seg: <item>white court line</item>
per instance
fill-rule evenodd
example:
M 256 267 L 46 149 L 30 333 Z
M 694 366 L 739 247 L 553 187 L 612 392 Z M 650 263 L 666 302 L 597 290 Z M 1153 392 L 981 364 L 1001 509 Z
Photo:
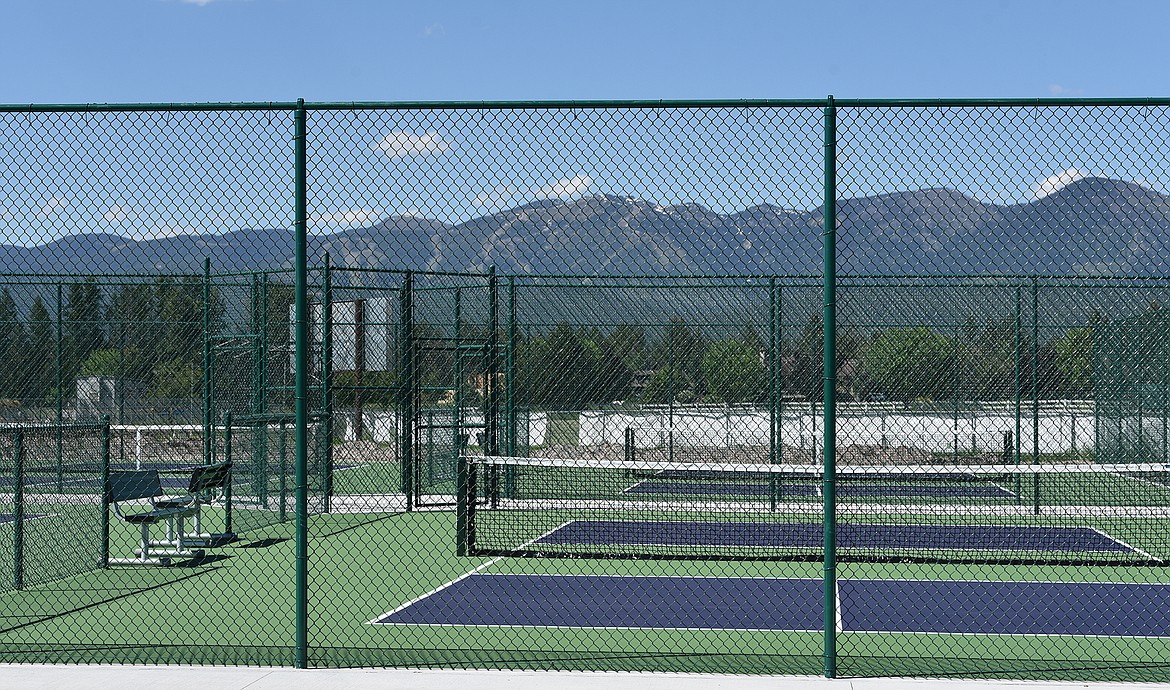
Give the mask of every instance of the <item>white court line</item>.
M 840 593 L 840 578 L 834 580 L 834 602 L 835 624 L 835 630 L 839 633 L 844 632 L 842 608 Z
M 1096 528 L 1087 527 L 1092 531 L 1141 555 L 1155 562 L 1162 563 L 1162 560 L 1145 551 L 1135 547 L 1125 541 L 1111 535 Z
M 603 546 L 612 548 L 631 547 L 737 549 L 753 551 L 804 550 L 821 548 L 820 544 L 757 544 L 737 543 L 733 544 L 699 543 L 662 543 L 654 541 L 621 541 L 603 544 L 576 542 L 550 545 L 567 548 L 563 553 L 567 556 L 594 551 Z M 695 524 L 690 521 L 668 520 L 641 520 L 631 521 L 609 520 L 579 520 L 567 521 L 555 529 L 514 549 L 513 554 L 529 545 L 538 544 L 545 537 L 570 525 L 604 522 L 619 522 L 624 525 L 639 523 L 660 523 Z M 1111 536 L 1091 527 L 1071 526 L 996 525 L 1002 529 L 1027 528 L 1056 531 L 1063 530 L 1091 530 L 1156 562 L 1162 561 Z M 1117 553 L 1110 549 L 1083 549 L 1076 551 L 1065 549 L 1025 549 L 1005 548 L 1000 551 L 1019 555 L 1030 554 L 1042 555 L 1055 553 L 1074 554 Z M 983 548 L 979 546 L 964 547 L 960 546 L 943 547 L 937 546 L 909 546 L 897 544 L 880 548 L 912 553 L 933 553 L 941 551 L 971 551 Z M 867 526 L 900 528 L 937 526 L 931 523 L 853 523 Z M 855 546 L 843 546 L 839 544 L 837 548 L 843 552 L 855 550 L 863 551 L 878 548 L 871 545 Z M 793 523 L 747 522 L 736 524 L 751 525 L 770 525 L 777 524 L 800 525 L 817 523 Z M 589 549 L 585 551 L 571 550 L 573 546 Z M 948 524 L 947 527 L 962 527 L 966 526 Z
M 22 522 L 27 522 L 44 519 L 59 517 L 61 516 L 58 514 L 36 514 L 31 517 L 27 515 L 23 517 Z M 15 525 L 16 522 L 14 513 L 7 513 L 6 515 L 13 518 L 0 523 L 0 527 L 11 524 Z
M 1008 496 L 1012 497 L 1019 498 L 1019 494 L 1015 492 L 1010 490 L 996 482 L 987 481 L 987 483 L 1005 492 Z
M 1125 472 L 1115 472 L 1116 476 L 1130 480 L 1149 484 L 1163 490 L 1170 489 L 1170 484 L 1155 481 L 1142 477 L 1124 473 Z
M 644 479 L 622 490 L 623 493 L 629 493 L 641 485 L 646 483 L 650 479 Z
M 379 621 L 429 597 L 455 584 L 508 557 L 504 555 L 493 558 L 478 566 L 472 570 L 424 594 L 401 605 L 394 609 L 366 622 L 366 624 L 381 624 Z M 572 521 L 567 521 L 529 541 L 517 547 L 523 548 L 567 526 Z
M 845 630 L 843 623 L 839 584 L 843 582 L 874 583 L 877 587 L 882 583 L 913 582 L 954 582 L 980 584 L 1120 585 L 1170 587 L 1169 583 L 1094 582 L 1026 580 L 937 579 L 915 578 L 876 579 L 868 578 L 837 578 L 836 583 L 836 632 L 841 633 L 983 637 L 1043 638 L 1054 637 L 1153 639 L 1168 639 L 1164 636 L 1136 635 L 1115 635 L 1080 633 L 1019 633 L 963 632 L 914 630 Z M 376 619 L 369 624 L 392 625 L 412 625 L 424 627 L 503 628 L 587 630 L 680 630 L 705 631 L 823 633 L 823 628 L 803 629 L 775 628 L 724 628 L 677 626 L 616 626 L 484 624 L 436 623 L 378 623 Z M 519 577 L 587 577 L 601 580 L 609 578 L 702 579 L 768 579 L 822 583 L 822 578 L 781 578 L 726 576 L 657 575 L 604 574 L 598 575 L 557 573 L 496 573 L 491 575 Z M 488 564 L 496 562 L 498 558 L 433 591 L 439 591 L 474 574 Z M 396 613 L 410 604 L 406 604 L 380 618 Z M 414 603 L 431 594 L 410 602 Z

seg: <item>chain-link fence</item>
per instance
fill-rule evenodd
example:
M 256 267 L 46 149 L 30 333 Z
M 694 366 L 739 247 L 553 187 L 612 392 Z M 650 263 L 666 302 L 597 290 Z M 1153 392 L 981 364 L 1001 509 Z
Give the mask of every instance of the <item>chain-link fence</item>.
M 1170 101 L 828 102 L 0 106 L 0 354 L 0 660 L 570 669 L 1165 680 L 1170 551 L 1166 318 Z

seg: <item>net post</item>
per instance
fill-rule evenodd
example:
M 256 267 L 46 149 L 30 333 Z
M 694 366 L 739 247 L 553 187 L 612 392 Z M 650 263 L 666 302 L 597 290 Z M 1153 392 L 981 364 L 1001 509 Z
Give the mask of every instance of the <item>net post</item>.
M 296 537 L 295 543 L 295 666 L 302 669 L 308 667 L 308 523 L 307 514 L 308 500 L 307 489 L 309 353 L 307 262 L 307 147 L 306 110 L 303 99 L 298 99 L 294 117 L 295 275 L 295 310 L 296 314 L 295 351 L 295 410 L 296 420 L 295 465 L 296 469 L 295 492 Z
M 836 635 L 837 605 L 836 595 L 837 585 L 835 541 L 836 531 L 836 505 L 835 501 L 836 449 L 835 405 L 836 369 L 835 357 L 836 341 L 836 310 L 835 306 L 836 268 L 836 111 L 833 97 L 829 95 L 824 111 L 823 277 L 823 372 L 824 376 L 823 391 L 824 420 L 823 429 L 824 447 L 823 454 L 824 548 L 823 561 L 824 645 L 823 656 L 825 677 L 834 679 L 837 675 Z
M 463 453 L 460 448 L 457 455 L 456 482 L 456 556 L 469 556 L 470 546 L 468 539 L 469 531 L 468 525 L 470 510 L 469 506 L 473 501 L 468 499 L 470 473 L 469 468 L 469 457 Z
M 99 562 L 99 567 L 107 568 L 109 564 L 110 540 L 110 498 L 112 492 L 110 478 L 110 448 L 111 432 L 109 415 L 104 415 L 101 420 L 101 472 L 102 494 L 101 529 L 101 540 Z
M 13 492 L 13 520 L 14 524 L 13 543 L 13 575 L 14 589 L 19 590 L 24 589 L 24 460 L 23 456 L 24 436 L 23 430 L 18 428 L 14 433 L 13 446 L 14 487 Z
M 233 435 L 232 424 L 232 414 L 230 410 L 223 411 L 224 443 L 224 462 L 233 463 L 232 437 Z M 224 488 L 225 516 L 225 534 L 230 535 L 233 533 L 232 524 L 232 489 L 231 472 L 229 469 L 229 476 Z

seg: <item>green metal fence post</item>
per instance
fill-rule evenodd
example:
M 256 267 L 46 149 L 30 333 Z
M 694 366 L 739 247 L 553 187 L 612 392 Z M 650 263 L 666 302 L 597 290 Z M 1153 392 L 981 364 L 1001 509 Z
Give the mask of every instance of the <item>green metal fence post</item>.
M 254 410 L 263 416 L 268 410 L 267 400 L 268 334 L 268 275 L 265 271 L 261 276 L 259 287 L 259 315 L 257 326 L 259 338 L 259 346 L 257 371 L 258 377 L 255 393 L 256 397 Z M 252 461 L 254 465 L 253 474 L 257 479 L 258 500 L 263 506 L 268 506 L 268 448 L 268 432 L 255 435 L 255 443 L 259 451 Z
M 24 462 L 23 455 L 24 437 L 23 430 L 18 428 L 14 433 L 13 444 L 13 529 L 13 567 L 14 589 L 19 590 L 24 588 Z
M 769 354 L 768 358 L 769 366 L 769 377 L 768 382 L 769 402 L 768 406 L 770 423 L 769 428 L 769 459 L 771 464 L 777 464 L 779 457 L 779 442 L 778 433 L 780 422 L 778 415 L 778 392 L 777 359 L 779 355 L 779 349 L 777 345 L 777 329 L 778 296 L 775 276 L 769 279 Z M 770 510 L 775 511 L 777 507 L 778 497 L 778 484 L 775 474 L 769 476 Z
M 463 446 L 462 441 L 464 430 L 462 411 L 463 400 L 462 396 L 463 380 L 462 355 L 462 289 L 457 287 L 454 291 L 454 326 L 453 335 L 454 357 L 452 362 L 453 368 L 453 381 L 454 387 L 452 405 L 453 436 L 454 460 L 456 464 L 456 477 L 459 472 L 458 464 Z
M 279 500 L 278 517 L 280 522 L 286 522 L 287 518 L 287 500 L 288 496 L 287 477 L 287 423 L 282 420 L 279 424 L 278 452 L 279 456 L 278 461 L 279 471 L 278 488 Z
M 1038 371 L 1039 361 L 1038 357 L 1039 335 L 1038 302 L 1038 279 L 1034 276 L 1031 281 L 1032 291 L 1032 385 L 1032 410 L 1033 442 L 1032 465 L 1039 464 L 1040 447 L 1039 438 L 1039 380 Z M 1033 514 L 1040 514 L 1040 474 L 1033 472 Z
M 118 329 L 119 339 L 118 380 L 116 393 L 118 414 L 117 418 L 120 425 L 125 424 L 125 416 L 124 412 L 125 402 L 125 367 L 126 351 L 125 334 L 126 326 L 124 314 L 115 314 L 115 323 Z M 119 442 L 119 462 L 125 462 L 125 434 L 121 432 Z
M 675 374 L 678 366 L 674 349 L 675 341 L 672 325 L 668 325 L 667 335 L 668 343 L 668 427 L 667 431 L 668 453 L 668 462 L 674 462 L 674 403 L 676 395 L 675 388 Z
M 1021 358 L 1022 300 L 1022 288 L 1018 284 L 1015 288 L 1015 308 L 1014 331 L 1015 340 L 1014 355 L 1015 365 L 1014 388 L 1014 416 L 1015 430 L 1014 448 L 1015 464 L 1019 466 L 1021 459 L 1021 434 L 1022 430 L 1021 409 L 1021 397 L 1022 393 L 1021 384 L 1022 367 Z M 1022 494 L 1021 477 L 1017 472 L 1015 480 L 1016 503 L 1022 502 Z
M 56 378 L 56 449 L 57 489 L 58 493 L 63 492 L 63 432 L 62 428 L 63 412 L 63 341 L 64 337 L 63 328 L 63 307 L 62 284 L 58 282 L 56 286 L 56 329 L 55 352 L 56 366 L 55 370 Z
M 412 512 L 414 505 L 414 493 L 415 489 L 413 448 L 415 387 L 414 377 L 413 298 L 413 272 L 407 271 L 404 276 L 400 298 L 400 328 L 401 334 L 399 387 L 401 396 L 400 445 L 402 454 L 401 469 L 406 512 Z
M 1170 335 L 1167 329 L 1167 319 L 1163 316 L 1160 320 L 1160 330 L 1157 345 L 1160 350 L 1155 359 L 1156 362 L 1160 362 L 1161 376 L 1159 411 L 1162 423 L 1161 446 L 1163 463 L 1167 463 L 1167 450 L 1170 433 L 1170 425 L 1168 423 L 1167 394 L 1167 386 L 1170 381 L 1168 377 L 1168 369 L 1170 369 L 1170 362 L 1167 357 L 1167 340 Z M 1074 440 L 1076 430 L 1074 420 Z
M 952 420 L 953 452 L 954 462 L 958 463 L 959 450 L 960 446 L 959 435 L 959 405 L 960 385 L 959 381 L 960 373 L 960 348 L 961 328 L 955 325 L 954 332 L 954 366 L 952 386 L 952 398 L 953 416 Z
M 487 375 L 484 382 L 486 400 L 485 431 L 485 455 L 499 455 L 499 399 L 496 382 L 497 375 L 500 370 L 499 343 L 499 298 L 498 279 L 494 265 L 489 268 L 488 284 L 489 300 L 489 321 Z M 489 483 L 491 504 L 493 508 L 498 506 L 500 487 L 499 466 L 492 465 L 490 472 Z
M 295 667 L 306 668 L 308 664 L 308 498 L 307 490 L 308 470 L 308 433 L 309 343 L 308 315 L 307 253 L 307 150 L 306 111 L 303 98 L 298 100 L 294 118 L 295 252 L 295 413 L 296 420 L 295 461 L 295 515 L 296 519 L 295 562 Z
M 224 462 L 234 463 L 233 457 L 232 442 L 233 431 L 232 426 L 233 423 L 231 410 L 224 410 L 222 418 L 224 433 Z M 232 483 L 229 470 L 229 479 L 225 485 L 224 490 L 225 512 L 225 534 L 231 535 L 233 533 L 232 524 Z
M 334 490 L 333 483 L 334 466 L 333 461 L 333 440 L 334 436 L 333 417 L 333 400 L 332 379 L 333 375 L 332 312 L 333 305 L 332 294 L 331 258 L 328 252 L 324 256 L 322 284 L 322 395 L 323 419 L 322 486 L 324 502 L 323 511 L 329 513 Z
M 203 263 L 202 296 L 202 329 L 204 349 L 203 354 L 203 420 L 204 464 L 209 465 L 213 463 L 213 409 L 212 338 L 210 322 L 211 318 L 211 292 L 210 257 L 205 257 Z
M 505 392 L 506 410 L 505 414 L 507 430 L 505 454 L 509 456 L 518 456 L 518 417 L 515 392 L 516 366 L 516 350 L 518 327 L 517 322 L 515 280 L 513 276 L 509 276 L 507 280 L 508 304 L 508 331 L 505 364 Z M 505 470 L 505 497 L 514 498 L 515 490 L 515 466 L 508 466 Z
M 454 348 L 455 354 L 454 363 L 454 388 L 453 405 L 456 463 L 456 543 L 458 557 L 468 555 L 467 535 L 468 531 L 467 491 L 468 487 L 468 459 L 463 451 L 463 395 L 464 379 L 462 345 L 462 325 L 461 288 L 454 291 Z
M 110 442 L 111 438 L 110 419 L 109 415 L 103 415 L 101 422 L 101 476 L 102 487 L 101 540 L 99 559 L 99 567 L 106 568 L 109 564 L 110 540 L 110 497 L 112 492 L 110 480 Z
M 836 345 L 836 309 L 835 305 L 836 271 L 836 108 L 830 95 L 824 111 L 823 286 L 824 291 L 823 318 L 824 359 L 823 412 L 824 417 L 823 434 L 824 566 L 823 594 L 824 604 L 824 675 L 829 679 L 837 676 L 837 585 L 835 541 L 836 529 L 835 477 L 836 471 L 836 420 L 835 409 L 836 375 L 835 351 Z

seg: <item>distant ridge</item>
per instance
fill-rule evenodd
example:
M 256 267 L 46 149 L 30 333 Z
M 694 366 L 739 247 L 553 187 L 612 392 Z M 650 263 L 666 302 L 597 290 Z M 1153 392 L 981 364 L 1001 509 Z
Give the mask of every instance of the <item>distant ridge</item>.
M 594 195 L 575 199 L 538 201 L 454 225 L 416 216 L 394 215 L 370 226 L 310 237 L 311 260 L 317 264 L 328 251 L 335 266 L 392 269 L 482 271 L 493 265 L 502 273 L 594 275 L 662 275 L 817 274 L 821 264 L 821 211 L 791 211 L 766 204 L 723 215 L 697 204 L 663 205 L 626 196 Z M 924 273 L 1000 274 L 1037 273 L 1139 277 L 1170 276 L 1170 197 L 1133 183 L 1087 176 L 1033 202 L 997 206 L 948 189 L 925 189 L 840 200 L 838 204 L 839 271 L 887 274 Z M 257 229 L 218 234 L 186 235 L 139 241 L 112 234 L 79 234 L 35 247 L 0 245 L 0 269 L 7 272 L 84 274 L 200 272 L 204 256 L 211 256 L 217 272 L 291 268 L 294 247 L 291 229 Z

